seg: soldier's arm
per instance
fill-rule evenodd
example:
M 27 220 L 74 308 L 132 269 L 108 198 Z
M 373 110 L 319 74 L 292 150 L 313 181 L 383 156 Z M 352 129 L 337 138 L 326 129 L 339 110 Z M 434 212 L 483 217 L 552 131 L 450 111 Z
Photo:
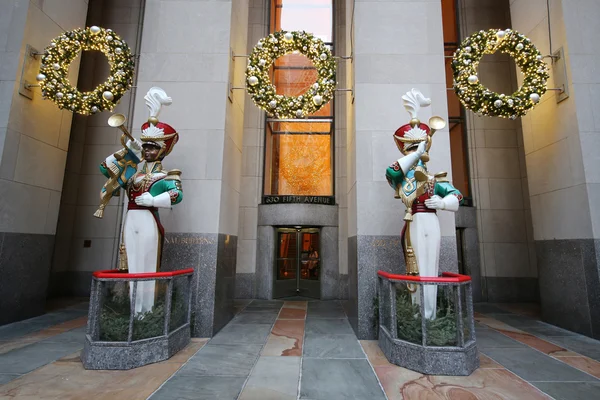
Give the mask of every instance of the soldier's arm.
M 160 189 L 161 193 L 153 197 L 153 201 L 154 207 L 165 208 L 169 208 L 173 205 L 180 203 L 183 198 L 183 194 L 181 182 L 181 171 L 173 170 L 174 171 L 169 171 L 167 177 L 155 184 L 156 185 L 160 185 Z
M 444 204 L 444 209 L 450 211 L 456 212 L 461 204 L 463 204 L 463 197 L 459 190 L 456 189 L 450 182 L 446 180 L 445 176 L 439 178 L 435 185 L 434 194 L 440 196 Z

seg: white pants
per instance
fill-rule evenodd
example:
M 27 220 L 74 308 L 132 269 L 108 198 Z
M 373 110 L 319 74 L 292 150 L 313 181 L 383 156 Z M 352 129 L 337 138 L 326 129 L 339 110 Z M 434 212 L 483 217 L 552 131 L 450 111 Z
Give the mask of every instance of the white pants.
M 126 215 L 124 227 L 124 239 L 128 263 L 128 269 L 130 273 L 142 273 L 157 272 L 159 243 L 160 235 L 156 222 L 151 212 L 147 210 L 129 210 Z M 151 310 L 154 305 L 155 289 L 156 281 L 138 281 L 135 303 L 135 313 L 146 312 Z M 130 284 L 130 294 L 132 300 L 133 298 L 133 281 Z
M 438 216 L 434 213 L 417 213 L 413 215 L 413 220 L 410 224 L 410 237 L 412 245 L 421 277 L 437 277 L 439 270 L 439 261 L 441 234 Z M 424 314 L 426 319 L 432 320 L 436 318 L 437 289 L 437 285 L 423 285 L 424 295 Z M 412 298 L 413 304 L 420 304 L 420 289 L 412 293 Z

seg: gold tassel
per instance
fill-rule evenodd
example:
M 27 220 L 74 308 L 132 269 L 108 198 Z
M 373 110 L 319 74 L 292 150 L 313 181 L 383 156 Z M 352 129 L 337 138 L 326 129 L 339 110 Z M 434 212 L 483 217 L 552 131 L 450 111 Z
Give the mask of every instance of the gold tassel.
M 409 222 L 413 220 L 412 209 L 413 208 L 407 208 L 406 211 L 406 213 L 404 217 L 404 221 L 405 221 Z
M 120 246 L 120 251 L 119 249 L 120 256 L 119 265 L 118 267 L 119 271 L 128 271 L 128 263 L 125 245 L 124 246 L 124 242 L 122 242 Z
M 94 213 L 94 217 L 99 218 L 103 218 L 104 208 L 105 208 L 105 204 L 101 204 L 96 212 Z

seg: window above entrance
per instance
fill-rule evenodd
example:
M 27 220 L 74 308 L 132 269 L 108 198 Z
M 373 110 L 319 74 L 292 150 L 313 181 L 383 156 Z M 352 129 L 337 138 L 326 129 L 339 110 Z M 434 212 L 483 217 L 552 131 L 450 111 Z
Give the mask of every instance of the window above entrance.
M 330 197 L 334 196 L 333 149 L 333 100 L 317 112 L 304 119 L 267 119 L 265 136 L 264 180 L 263 203 L 267 197 L 285 196 L 289 199 L 299 198 L 302 203 L 306 196 L 316 197 Z M 271 7 L 270 31 L 308 31 L 325 42 L 333 51 L 333 9 L 332 0 L 272 0 Z M 318 74 L 313 64 L 302 54 L 289 54 L 276 60 L 273 67 L 271 79 L 277 89 L 277 93 L 282 95 L 299 96 L 306 92 L 316 81 Z

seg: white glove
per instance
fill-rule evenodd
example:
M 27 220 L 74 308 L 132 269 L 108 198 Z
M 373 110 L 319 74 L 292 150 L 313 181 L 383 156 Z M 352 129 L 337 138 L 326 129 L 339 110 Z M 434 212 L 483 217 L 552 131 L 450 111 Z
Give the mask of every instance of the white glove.
M 443 210 L 445 209 L 445 205 L 444 201 L 440 196 L 436 195 L 435 195 L 430 198 L 424 201 L 427 208 L 432 209 L 436 209 Z
M 142 150 L 142 143 L 136 139 L 132 140 L 128 140 L 127 145 L 127 147 L 134 151 L 141 152 Z
M 424 141 L 420 142 L 417 148 L 416 153 L 420 156 L 424 154 L 426 149 L 427 141 Z
M 138 197 L 136 197 L 135 201 L 138 206 L 147 207 L 153 207 L 154 205 L 154 198 L 150 193 L 146 192 L 147 193 L 144 193 Z

